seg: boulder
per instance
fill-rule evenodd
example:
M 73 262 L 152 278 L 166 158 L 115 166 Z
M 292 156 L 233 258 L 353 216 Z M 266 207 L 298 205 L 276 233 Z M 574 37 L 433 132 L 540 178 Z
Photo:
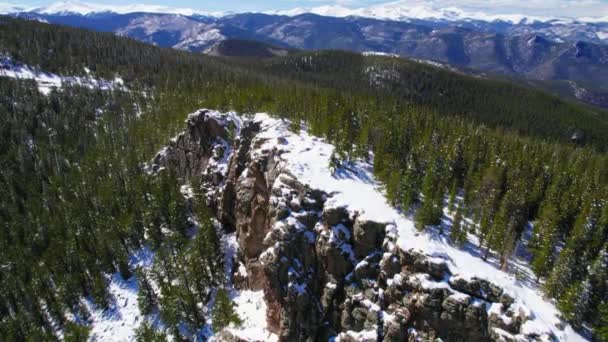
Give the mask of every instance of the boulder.
M 490 302 L 499 302 L 503 293 L 502 289 L 496 285 L 484 279 L 474 277 L 469 280 L 459 277 L 452 277 L 449 281 L 451 287 L 458 291 L 465 293 L 474 297 L 480 298 Z M 504 300 L 508 302 L 508 300 L 505 296 Z
M 357 258 L 363 258 L 373 251 L 380 248 L 384 239 L 386 224 L 368 220 L 357 219 L 354 225 L 353 232 L 354 248 Z
M 322 221 L 328 226 L 333 226 L 342 223 L 346 223 L 350 222 L 349 213 L 345 207 L 337 207 L 333 208 L 327 208 L 323 210 L 322 217 Z

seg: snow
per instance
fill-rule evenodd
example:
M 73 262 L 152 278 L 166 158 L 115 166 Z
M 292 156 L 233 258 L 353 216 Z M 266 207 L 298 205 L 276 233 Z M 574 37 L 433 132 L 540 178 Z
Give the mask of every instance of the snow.
M 242 325 L 238 328 L 232 326 L 226 329 L 236 336 L 246 341 L 267 341 L 269 342 L 278 341 L 278 337 L 267 330 L 266 314 L 267 308 L 264 298 L 263 291 L 240 291 L 233 299 L 236 306 L 236 311 L 242 321 Z M 210 341 L 220 341 L 213 338 Z
M 387 57 L 397 58 L 401 57 L 397 54 L 382 52 L 370 51 L 361 52 L 363 56 L 378 56 Z
M 7 77 L 17 79 L 30 79 L 36 81 L 40 92 L 47 95 L 54 89 L 60 89 L 64 84 L 79 85 L 93 89 L 96 88 L 104 90 L 118 89 L 126 91 L 122 78 L 118 77 L 111 81 L 100 79 L 95 79 L 89 76 L 85 77 L 71 76 L 63 76 L 42 71 L 27 65 L 16 63 L 6 56 L 0 55 L 0 77 Z M 89 74 L 88 68 L 84 70 Z
M 137 282 L 134 277 L 124 282 L 119 275 L 113 276 L 109 287 L 109 291 L 115 299 L 114 308 L 104 311 L 91 306 L 92 310 L 91 321 L 92 330 L 90 336 L 91 341 L 105 341 L 111 339 L 115 341 L 127 341 L 134 340 L 135 334 L 135 328 L 139 326 L 141 317 L 137 301 Z
M 357 211 L 362 219 L 390 223 L 396 227 L 398 246 L 404 250 L 418 250 L 447 264 L 451 273 L 465 279 L 476 277 L 485 279 L 502 287 L 505 291 L 516 298 L 516 305 L 530 308 L 530 316 L 534 318 L 526 323 L 526 331 L 536 331 L 554 334 L 559 340 L 576 341 L 585 340 L 568 325 L 562 330 L 557 327 L 561 325 L 558 311 L 550 301 L 544 299 L 540 290 L 534 281 L 518 277 L 500 270 L 498 262 L 490 257 L 486 263 L 480 258 L 481 252 L 475 248 L 473 237 L 462 249 L 452 246 L 448 238 L 431 229 L 426 233 L 420 233 L 415 229 L 413 220 L 390 205 L 383 194 L 382 186 L 375 180 L 370 163 L 360 161 L 351 163 L 333 173 L 329 168 L 329 159 L 334 149 L 332 145 L 319 138 L 310 135 L 303 130 L 298 134 L 288 131 L 288 123 L 273 118 L 266 114 L 257 114 L 254 119 L 260 122 L 262 129 L 257 138 L 266 142 L 259 148 L 269 150 L 277 146 L 277 138 L 282 137 L 287 141 L 279 147 L 286 151 L 282 156 L 284 169 L 292 173 L 298 180 L 314 189 L 321 189 L 334 195 L 328 199 L 327 205 L 347 207 L 350 212 Z M 415 275 L 414 280 L 419 281 L 422 286 L 450 286 L 444 282 L 434 282 L 422 275 Z M 525 273 L 530 274 L 525 264 L 515 261 L 513 266 Z
M 143 322 L 144 318 L 140 312 L 137 301 L 138 285 L 136 277 L 124 280 L 118 272 L 111 276 L 110 284 L 108 289 L 112 299 L 109 310 L 103 310 L 95 305 L 91 300 L 87 300 L 85 304 L 91 313 L 90 322 L 92 329 L 90 335 L 90 341 L 131 341 L 135 340 L 135 330 Z M 143 248 L 131 257 L 130 266 L 133 268 L 140 266 L 146 268 L 151 267 L 153 261 L 154 255 L 148 248 Z
M 460 292 L 456 292 L 452 294 L 448 297 L 460 302 L 466 302 L 470 300 L 471 298 L 472 297 L 468 295 Z
M 171 14 L 187 16 L 199 15 L 214 16 L 222 16 L 223 12 L 204 12 L 188 8 L 179 8 L 157 5 L 139 4 L 117 5 L 103 4 L 74 1 L 63 1 L 56 2 L 46 6 L 34 8 L 21 8 L 20 13 L 25 11 L 43 14 L 56 14 L 60 15 L 71 14 L 75 14 L 88 15 L 98 13 L 110 12 L 119 14 L 138 13 L 148 13 Z
M 188 38 L 181 41 L 177 44 L 172 47 L 178 49 L 195 48 L 204 46 L 221 41 L 227 38 L 223 35 L 222 35 L 220 30 L 216 28 L 212 28 L 196 35 Z
M 410 276 L 408 280 L 412 283 L 418 285 L 420 288 L 428 290 L 435 289 L 450 289 L 449 283 L 445 282 L 437 282 L 432 280 L 429 274 L 423 273 L 417 273 Z
M 387 279 L 387 284 L 389 287 L 393 285 L 400 286 L 402 283 L 402 275 L 398 273 L 399 274 L 395 274 L 393 278 Z
M 596 33 L 596 34 L 598 38 L 598 39 L 603 40 L 608 40 L 608 31 L 600 31 Z
M 489 22 L 500 21 L 509 22 L 514 24 L 525 23 L 557 21 L 568 22 L 575 20 L 581 22 L 606 22 L 608 18 L 599 16 L 580 18 L 572 18 L 556 16 L 536 16 L 525 14 L 529 10 L 504 7 L 493 7 L 476 6 L 465 3 L 453 3 L 441 1 L 400 0 L 391 2 L 379 3 L 365 7 L 353 8 L 339 5 L 333 6 L 322 6 L 306 8 L 296 8 L 289 10 L 268 12 L 266 13 L 290 16 L 295 16 L 307 13 L 311 13 L 324 16 L 339 17 L 363 17 L 379 19 L 403 21 L 420 20 L 449 21 L 466 21 L 477 20 Z M 548 11 L 543 8 L 544 13 Z
M 346 341 L 376 341 L 378 336 L 377 330 L 364 330 L 359 332 L 352 331 L 348 331 L 344 333 L 342 333 L 336 337 L 335 342 Z

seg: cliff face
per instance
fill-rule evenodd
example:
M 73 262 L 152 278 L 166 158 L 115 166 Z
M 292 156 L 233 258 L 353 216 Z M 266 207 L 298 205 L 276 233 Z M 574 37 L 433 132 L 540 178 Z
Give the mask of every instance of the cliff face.
M 283 155 L 289 151 L 284 137 L 267 134 L 259 121 L 251 120 L 241 122 L 236 116 L 224 117 L 203 109 L 188 118 L 188 129 L 155 159 L 155 168 L 171 167 L 186 180 L 199 176 L 208 194 L 208 200 L 227 233 L 236 232 L 238 251 L 232 276 L 235 287 L 245 290 L 263 290 L 266 303 L 268 329 L 279 336 L 281 341 L 317 341 L 336 336 L 342 341 L 409 341 L 441 339 L 447 341 L 535 340 L 541 335 L 523 331 L 522 324 L 533 317 L 498 286 L 480 278 L 468 278 L 452 275 L 445 258 L 429 256 L 420 251 L 402 249 L 397 242 L 397 227 L 390 223 L 371 220 L 331 199 L 335 193 L 309 187 L 290 172 Z M 229 125 L 235 126 L 236 137 L 229 142 Z

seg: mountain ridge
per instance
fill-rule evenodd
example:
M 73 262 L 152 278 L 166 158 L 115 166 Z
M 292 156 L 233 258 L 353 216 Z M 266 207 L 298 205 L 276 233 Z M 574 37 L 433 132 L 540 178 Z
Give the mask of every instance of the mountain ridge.
M 561 16 L 542 16 L 528 15 L 511 11 L 511 13 L 493 14 L 479 10 L 467 10 L 455 6 L 447 7 L 439 6 L 430 2 L 426 4 L 417 3 L 413 5 L 407 1 L 401 0 L 371 5 L 367 7 L 353 8 L 340 5 L 326 5 L 314 7 L 303 7 L 286 10 L 244 11 L 240 12 L 226 11 L 207 11 L 189 8 L 181 8 L 166 6 L 140 4 L 126 5 L 111 5 L 77 1 L 59 1 L 46 6 L 31 6 L 15 5 L 8 3 L 0 3 L 0 13 L 6 14 L 20 12 L 27 12 L 41 14 L 79 14 L 84 15 L 97 13 L 110 12 L 118 14 L 143 13 L 165 13 L 192 16 L 208 16 L 219 17 L 228 16 L 233 14 L 258 13 L 293 16 L 309 13 L 334 17 L 358 17 L 401 21 L 424 20 L 449 21 L 474 21 L 519 23 L 550 22 L 574 23 L 578 22 L 591 23 L 608 23 L 608 14 L 600 14 L 596 16 L 576 18 Z
M 541 87 L 557 94 L 602 107 L 608 107 L 608 24 L 568 24 L 560 22 L 524 24 L 515 25 L 502 22 L 462 21 L 454 22 L 419 20 L 408 22 L 355 17 L 328 17 L 310 13 L 289 16 L 258 13 L 233 14 L 220 17 L 171 14 L 141 13 L 119 14 L 108 12 L 86 14 L 37 14 L 33 12 L 21 12 L 13 16 L 59 24 L 115 33 L 155 45 L 201 53 L 226 40 L 239 40 L 256 41 L 288 49 L 309 50 L 339 49 L 360 52 L 371 51 L 394 54 L 416 59 L 437 61 L 454 67 L 475 70 L 479 73 L 514 76 L 522 83 L 544 82 Z M 570 82 L 569 87 L 557 83 Z

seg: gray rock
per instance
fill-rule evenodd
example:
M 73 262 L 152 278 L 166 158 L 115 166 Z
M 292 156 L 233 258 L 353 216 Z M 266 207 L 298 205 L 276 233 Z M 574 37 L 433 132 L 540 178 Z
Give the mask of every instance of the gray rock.
M 322 215 L 322 219 L 325 224 L 330 227 L 336 225 L 340 223 L 346 223 L 350 221 L 348 211 L 343 207 L 338 207 L 336 208 L 328 208 L 323 211 Z
M 357 219 L 354 225 L 353 231 L 354 247 L 357 258 L 363 258 L 373 251 L 380 248 L 384 239 L 386 224 L 367 220 L 361 220 Z

